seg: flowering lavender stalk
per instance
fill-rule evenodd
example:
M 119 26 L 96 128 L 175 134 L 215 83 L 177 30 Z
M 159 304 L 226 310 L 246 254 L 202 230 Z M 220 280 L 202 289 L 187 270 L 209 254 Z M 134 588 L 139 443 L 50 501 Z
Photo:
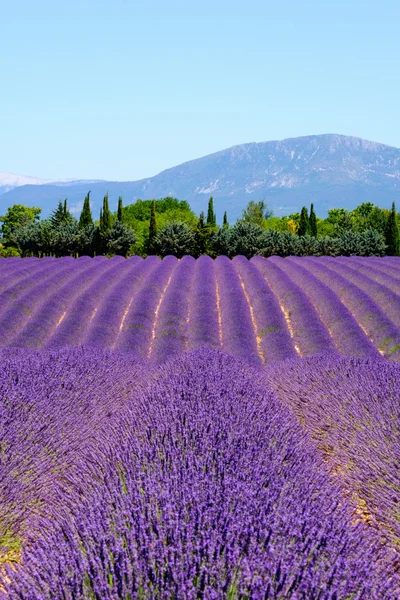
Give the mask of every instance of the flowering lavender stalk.
M 398 293 L 400 288 L 400 271 L 383 268 L 375 263 L 365 261 L 365 257 L 345 257 L 349 260 L 343 264 L 347 264 L 346 265 L 356 269 L 360 272 L 370 277 L 376 281 L 384 285 L 396 293 Z M 344 257 L 338 257 L 341 263 Z
M 382 309 L 367 292 L 363 290 L 352 282 L 347 274 L 346 276 L 341 275 L 337 270 L 329 267 L 329 262 L 324 257 L 318 258 L 312 257 L 303 259 L 302 265 L 313 272 L 316 276 L 332 288 L 342 301 L 355 317 L 360 325 L 374 344 L 384 356 L 393 360 L 398 360 L 400 357 L 400 331 L 388 317 Z M 371 289 L 374 283 L 371 280 Z
M 167 256 L 157 264 L 156 268 L 152 270 L 141 288 L 136 295 L 132 298 L 132 302 L 127 311 L 120 334 L 115 347 L 120 350 L 129 351 L 134 351 L 144 358 L 148 357 L 150 353 L 152 343 L 154 339 L 154 328 L 156 323 L 158 312 L 163 301 L 165 293 L 171 281 L 174 269 L 177 267 L 178 261 L 176 257 L 172 256 Z
M 257 344 L 256 334 L 252 320 L 250 307 L 248 303 L 238 274 L 231 261 L 225 256 L 219 256 L 215 261 L 215 269 L 219 300 L 218 301 L 221 322 L 222 334 L 222 349 L 226 352 L 236 356 L 246 358 L 251 363 L 255 365 L 260 365 L 262 363 Z
M 188 326 L 188 349 L 192 350 L 204 345 L 209 345 L 215 348 L 221 347 L 219 318 L 218 313 L 218 301 L 216 293 L 216 284 L 214 262 L 210 257 L 205 255 L 200 257 L 196 260 L 189 304 L 190 304 L 190 318 Z
M 28 347 L 37 348 L 43 346 L 60 325 L 66 316 L 69 308 L 73 301 L 89 287 L 92 283 L 100 285 L 103 278 L 107 276 L 107 272 L 113 268 L 113 264 L 106 260 L 98 261 L 81 261 L 78 257 L 76 267 L 73 272 L 73 277 L 64 279 L 54 292 L 51 297 L 41 303 L 40 307 L 27 324 L 19 333 L 12 343 L 12 347 Z
M 149 358 L 156 363 L 161 363 L 186 350 L 187 346 L 188 329 L 190 320 L 189 306 L 189 302 L 196 261 L 192 256 L 184 256 L 174 270 L 173 275 L 162 302 L 160 305 L 154 330 L 154 337 Z
M 338 273 L 350 279 L 358 287 L 370 295 L 387 316 L 398 329 L 400 328 L 400 281 L 386 276 L 385 282 L 377 281 L 371 272 L 360 272 L 352 263 L 341 260 L 333 262 L 327 258 L 326 263 L 329 269 L 333 269 Z
M 310 300 L 298 286 L 280 269 L 280 265 L 283 260 L 278 257 L 273 257 L 265 259 L 255 257 L 253 262 L 273 290 L 276 296 L 287 323 L 296 351 L 301 356 L 320 354 L 335 351 L 335 347 L 327 330 Z
M 0 318 L 4 315 L 14 302 L 28 293 L 36 285 L 38 281 L 44 281 L 49 277 L 51 277 L 53 273 L 57 271 L 57 265 L 55 261 L 47 261 L 39 264 L 39 269 L 35 264 L 29 263 L 22 274 L 19 269 L 15 272 L 12 270 L 6 272 L 2 282 L 4 286 L 0 294 Z
M 54 293 L 62 283 L 70 280 L 76 271 L 76 266 L 72 258 L 68 265 L 58 269 L 59 265 L 53 263 L 43 278 L 43 273 L 37 283 L 38 276 L 36 273 L 36 280 L 34 274 L 30 280 L 30 289 L 24 288 L 24 292 L 16 300 L 14 299 L 9 308 L 0 316 L 0 346 L 13 345 L 14 340 L 29 321 L 34 318 L 42 303 Z
M 84 340 L 85 344 L 96 346 L 100 348 L 114 348 L 125 323 L 126 316 L 133 299 L 146 284 L 147 278 L 151 272 L 160 262 L 157 257 L 151 257 L 145 260 L 139 257 L 131 257 L 119 271 L 118 278 L 114 278 L 113 283 L 103 295 L 98 309 Z
M 89 598 L 100 600 L 139 598 L 190 600 L 200 598 L 273 598 L 334 600 L 340 598 L 388 600 L 397 596 L 390 558 L 377 542 L 374 533 L 362 522 L 352 525 L 353 513 L 337 484 L 329 476 L 320 455 L 291 412 L 266 388 L 255 383 L 258 376 L 245 362 L 208 350 L 187 354 L 163 366 L 141 382 L 137 364 L 119 355 L 80 349 L 31 355 L 10 353 L 3 381 L 6 441 L 6 460 L 0 464 L 1 474 L 10 476 L 7 498 L 0 495 L 0 508 L 9 507 L 12 498 L 15 514 L 23 510 L 24 521 L 20 531 L 23 554 L 0 588 L 0 598 L 27 598 L 34 600 Z M 126 392 L 137 383 L 130 397 Z
M 306 270 L 302 265 L 302 259 L 288 257 L 279 262 L 279 266 L 291 279 L 310 299 L 327 329 L 337 350 L 344 356 L 364 356 L 379 357 L 378 351 L 363 331 L 354 317 L 331 289 L 316 277 L 313 273 Z
M 102 304 L 104 298 L 113 285 L 121 280 L 128 270 L 130 263 L 121 257 L 111 263 L 109 259 L 101 256 L 89 260 L 97 261 L 96 264 L 105 263 L 111 267 L 107 273 L 107 277 L 103 279 L 101 285 L 95 281 L 74 299 L 70 304 L 64 319 L 54 331 L 51 337 L 45 345 L 50 348 L 56 348 L 66 346 L 78 346 L 86 341 L 92 327 L 94 318 Z
M 285 405 L 294 411 L 305 428 L 310 433 L 331 469 L 333 475 L 345 489 L 346 496 L 355 508 L 355 518 L 362 520 L 376 529 L 381 542 L 394 547 L 400 544 L 400 525 L 398 517 L 398 491 L 400 487 L 400 413 L 398 400 L 400 396 L 400 366 L 381 359 L 355 359 L 343 358 L 337 359 L 327 357 L 292 363 L 289 368 L 278 365 L 270 368 L 268 379 Z
M 274 293 L 256 266 L 259 256 L 248 261 L 244 256 L 236 256 L 232 262 L 238 273 L 242 283 L 243 290 L 246 294 L 252 311 L 252 316 L 258 340 L 259 351 L 263 358 L 263 362 L 268 363 L 277 360 L 295 357 L 296 353 L 292 343 L 284 316 Z

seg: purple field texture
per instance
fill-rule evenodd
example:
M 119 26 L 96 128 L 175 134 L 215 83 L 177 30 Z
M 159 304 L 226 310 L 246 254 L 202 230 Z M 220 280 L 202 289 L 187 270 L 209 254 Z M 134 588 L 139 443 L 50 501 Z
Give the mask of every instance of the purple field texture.
M 203 257 L 159 258 L 0 259 L 0 600 L 253 600 L 395 600 L 400 598 L 400 260 L 389 258 L 217 258 Z

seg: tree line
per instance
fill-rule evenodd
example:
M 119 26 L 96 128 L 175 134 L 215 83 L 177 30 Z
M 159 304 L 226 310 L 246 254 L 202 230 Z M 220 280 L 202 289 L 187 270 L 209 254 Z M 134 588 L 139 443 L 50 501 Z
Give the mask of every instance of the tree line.
M 212 196 L 208 201 L 207 214 L 202 211 L 198 217 L 187 202 L 170 197 L 157 200 L 140 200 L 123 207 L 123 198 L 119 198 L 117 212 L 110 212 L 108 194 L 104 197 L 98 221 L 93 219 L 89 192 L 87 192 L 78 220 L 69 210 L 67 200 L 60 201 L 48 219 L 40 219 L 41 208 L 15 204 L 0 219 L 0 256 L 43 256 L 118 255 L 127 256 L 135 254 L 145 256 L 156 254 L 162 257 L 171 254 L 179 258 L 188 254 L 197 257 L 205 254 L 214 257 L 222 254 L 230 257 L 241 254 L 249 258 L 254 255 L 305 256 L 314 255 L 347 256 L 351 255 L 368 256 L 400 255 L 399 238 L 399 216 L 393 203 L 390 212 L 366 201 L 351 212 L 341 208 L 329 210 L 327 219 L 317 218 L 314 204 L 288 216 L 276 217 L 263 200 L 250 201 L 235 224 L 231 227 L 225 211 L 222 224 L 218 225 Z

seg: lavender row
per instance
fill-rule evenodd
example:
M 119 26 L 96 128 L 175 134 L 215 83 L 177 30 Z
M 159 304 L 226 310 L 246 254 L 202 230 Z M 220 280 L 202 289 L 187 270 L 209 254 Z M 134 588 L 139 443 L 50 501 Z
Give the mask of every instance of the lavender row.
M 128 307 L 120 334 L 115 345 L 117 349 L 125 351 L 133 351 L 144 358 L 148 358 L 150 351 L 154 335 L 154 329 L 156 322 L 156 316 L 172 278 L 173 272 L 178 263 L 177 257 L 169 256 L 158 262 L 156 267 L 152 270 L 139 291 L 132 298 L 132 302 Z
M 318 452 L 296 420 L 268 388 L 256 384 L 258 374 L 241 361 L 206 349 L 188 354 L 158 369 L 151 377 L 141 377 L 139 365 L 119 355 L 77 350 L 35 357 L 35 370 L 23 354 L 9 358 L 8 375 L 3 387 L 7 401 L 4 421 L 6 459 L 0 465 L 2 479 L 8 477 L 7 496 L 1 491 L 0 508 L 24 518 L 18 533 L 22 554 L 0 584 L 0 598 L 27 598 L 34 600 L 89 598 L 100 600 L 139 598 L 194 600 L 198 598 L 226 598 L 335 600 L 339 598 L 390 600 L 397 594 L 391 558 L 363 521 L 354 526 L 352 512 L 335 482 L 329 475 Z
M 218 306 L 217 289 L 214 266 L 214 261 L 208 256 L 202 256 L 195 261 L 194 272 L 189 303 L 188 345 L 188 349 L 192 350 L 204 345 L 208 345 L 215 348 L 221 347 L 222 330 L 220 322 Z
M 285 318 L 296 352 L 301 356 L 320 354 L 335 351 L 334 345 L 328 331 L 321 321 L 317 312 L 307 296 L 285 273 L 279 266 L 284 259 L 273 257 L 267 260 L 260 257 L 254 257 L 252 261 L 266 280 L 269 286 L 273 289 Z
M 302 266 L 302 262 L 294 258 L 287 258 L 279 262 L 279 266 L 290 278 L 308 297 L 314 306 L 321 320 L 327 329 L 339 353 L 346 356 L 365 356 L 378 357 L 379 353 L 353 316 L 334 291 L 321 281 L 312 273 L 308 271 Z
M 127 272 L 132 262 L 116 256 L 113 260 L 113 267 L 109 271 L 106 278 L 102 280 L 101 285 L 95 281 L 74 299 L 67 311 L 65 317 L 53 333 L 45 346 L 53 348 L 82 345 L 86 342 L 90 333 L 93 321 L 98 311 L 102 304 L 104 298 L 108 292 L 116 282 L 120 281 Z M 104 259 L 107 263 L 109 259 Z
M 398 504 L 400 488 L 400 366 L 381 359 L 331 358 L 324 357 L 290 364 L 290 368 L 277 366 L 269 371 L 267 381 L 272 384 L 280 399 L 296 413 L 306 430 L 310 433 L 331 469 L 332 476 L 340 482 L 345 493 L 354 506 L 355 518 L 360 519 L 377 529 L 381 542 L 394 548 L 400 545 L 400 525 L 398 517 Z
M 54 263 L 49 266 L 45 274 L 33 274 L 30 278 L 30 283 L 29 287 L 25 285 L 24 292 L 14 299 L 7 310 L 1 314 L 0 321 L 0 346 L 12 346 L 19 335 L 29 322 L 34 321 L 36 315 L 43 303 L 55 293 L 59 287 L 73 278 L 76 272 L 76 266 L 72 258 L 70 262 L 61 269 L 55 267 Z
M 12 347 L 25 347 L 38 348 L 46 344 L 65 318 L 72 303 L 78 297 L 93 283 L 95 285 L 101 285 L 102 280 L 113 267 L 113 263 L 104 258 L 100 261 L 95 262 L 86 262 L 80 265 L 74 272 L 72 277 L 62 281 L 62 284 L 58 286 L 48 299 L 43 299 L 37 311 L 28 322 L 26 326 L 21 329 L 12 343 Z
M 104 292 L 98 304 L 98 308 L 83 343 L 101 348 L 114 348 L 124 327 L 127 313 L 134 297 L 146 284 L 148 274 L 161 262 L 155 257 L 145 260 L 139 257 L 134 257 L 128 262 L 122 259 L 119 267 L 117 276 L 113 278 L 111 284 Z
M 400 328 L 400 282 L 389 278 L 385 282 L 377 281 L 375 277 L 371 276 L 371 273 L 366 274 L 357 270 L 352 263 L 344 263 L 341 261 L 335 261 L 333 264 L 330 259 L 326 259 L 326 264 L 337 272 L 351 279 L 353 283 L 370 295 L 387 316 L 398 329 Z
M 222 331 L 222 349 L 226 352 L 236 356 L 246 358 L 251 363 L 257 365 L 262 364 L 257 345 L 256 333 L 251 317 L 251 312 L 242 287 L 240 278 L 235 268 L 230 260 L 224 256 L 219 256 L 215 261 L 215 270 L 217 286 L 218 306 Z
M 324 258 L 304 258 L 302 265 L 307 268 L 331 287 L 354 316 L 360 325 L 380 352 L 388 358 L 395 360 L 400 359 L 400 330 L 371 296 L 370 291 L 374 286 L 373 281 L 363 290 L 352 282 L 356 275 L 355 271 L 347 270 L 341 270 L 338 262 L 338 267 L 331 268 L 329 260 Z M 345 272 L 346 276 L 339 274 Z
M 156 321 L 153 326 L 153 338 L 150 349 L 149 358 L 156 363 L 161 363 L 188 349 L 188 332 L 190 320 L 190 303 L 191 289 L 196 261 L 192 256 L 184 256 L 174 270 L 171 280 L 160 305 Z
M 296 354 L 285 319 L 276 296 L 271 288 L 256 266 L 257 259 L 248 260 L 242 256 L 233 258 L 233 263 L 242 281 L 243 289 L 248 296 L 258 340 L 259 351 L 262 357 L 263 363 L 294 357 Z

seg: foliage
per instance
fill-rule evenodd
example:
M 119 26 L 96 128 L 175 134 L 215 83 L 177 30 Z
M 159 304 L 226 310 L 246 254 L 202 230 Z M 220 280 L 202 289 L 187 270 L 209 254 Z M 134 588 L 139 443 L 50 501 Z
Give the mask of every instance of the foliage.
M 241 220 L 246 223 L 249 223 L 263 227 L 266 220 L 270 219 L 273 215 L 272 210 L 270 210 L 264 200 L 257 201 L 259 202 L 250 201 L 247 206 L 242 212 L 242 216 Z
M 52 213 L 49 219 L 50 224 L 54 229 L 64 224 L 70 224 L 75 222 L 76 220 L 70 212 L 67 207 L 67 198 L 63 201 L 60 200 L 56 209 Z
M 132 229 L 125 224 L 118 220 L 104 233 L 104 239 L 106 251 L 109 254 L 126 256 L 128 254 L 130 247 L 136 242 L 136 236 Z
M 93 224 L 93 220 L 91 211 L 90 202 L 90 194 L 91 192 L 89 191 L 84 200 L 83 206 L 79 221 L 79 225 L 80 229 L 83 229 Z
M 0 245 L 0 257 L 2 258 L 17 257 L 21 256 L 20 252 L 17 248 L 10 246 L 5 247 L 1 243 Z
M 311 236 L 316 237 L 317 237 L 317 220 L 314 208 L 314 204 L 312 202 L 311 204 L 309 220 L 309 232 Z
M 152 205 L 150 221 L 149 226 L 149 231 L 147 243 L 147 254 L 150 255 L 155 254 L 155 248 L 157 232 L 156 215 L 156 200 L 152 200 Z
M 308 212 L 307 208 L 304 206 L 301 211 L 298 229 L 296 233 L 300 236 L 304 236 L 310 233 L 310 226 Z
M 185 223 L 173 222 L 172 223 L 168 223 L 161 229 L 159 231 L 155 239 L 155 246 L 157 253 L 162 256 L 173 255 L 180 259 L 185 255 L 193 254 L 195 247 L 195 236 L 190 228 Z
M 213 199 L 212 195 L 209 199 L 208 205 L 207 218 L 206 222 L 207 226 L 211 227 L 215 227 L 216 225 L 216 215 L 214 210 Z
M 396 217 L 396 213 L 395 204 L 393 201 L 392 208 L 387 221 L 385 235 L 386 233 L 387 254 L 394 256 L 400 256 L 399 226 Z
M 0 217 L 0 222 L 2 223 L 0 231 L 2 239 L 8 244 L 13 233 L 19 228 L 29 223 L 33 223 L 39 220 L 41 211 L 42 209 L 38 207 L 30 207 L 19 204 L 15 204 L 8 208 L 6 214 Z
M 121 222 L 125 221 L 124 220 L 123 205 L 123 200 L 121 196 L 119 196 L 118 201 L 117 216 L 117 220 Z

